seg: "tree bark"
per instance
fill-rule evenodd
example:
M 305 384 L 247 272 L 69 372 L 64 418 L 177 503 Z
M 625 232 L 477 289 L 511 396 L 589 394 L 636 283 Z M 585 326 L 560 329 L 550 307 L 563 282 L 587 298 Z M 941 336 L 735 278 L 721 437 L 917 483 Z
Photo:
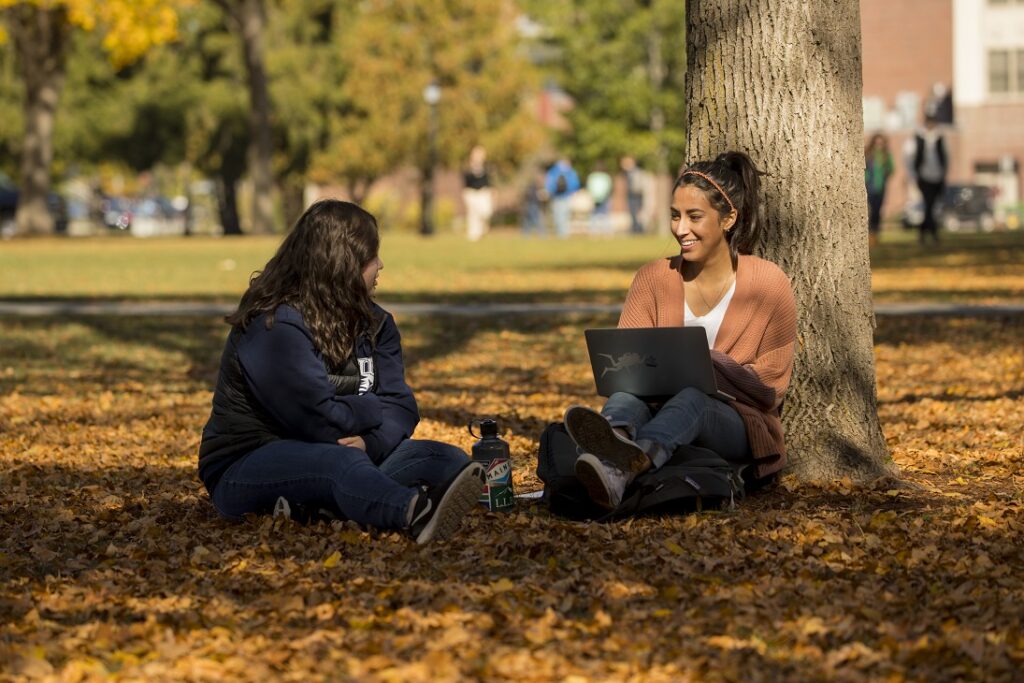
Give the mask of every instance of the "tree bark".
M 297 221 L 305 209 L 305 192 L 306 182 L 304 176 L 297 174 L 292 174 L 282 179 L 282 205 L 284 216 L 284 226 L 289 230 Z
M 51 169 L 54 153 L 53 136 L 56 112 L 65 73 L 65 62 L 69 38 L 66 10 L 61 4 L 47 10 L 27 3 L 21 3 L 5 10 L 17 58 L 18 68 L 25 86 L 24 112 L 25 116 L 25 132 L 19 170 L 19 196 L 16 214 L 16 231 L 21 234 L 51 234 L 54 230 L 54 221 L 47 207 L 47 198 L 51 189 Z
M 894 472 L 877 413 L 873 343 L 873 319 L 863 180 L 860 28 L 858 0 L 690 0 L 687 4 L 687 160 L 709 159 L 728 149 L 746 150 L 768 175 L 763 179 L 764 223 L 759 254 L 781 266 L 792 281 L 798 309 L 798 339 L 793 378 L 783 412 L 791 470 L 806 479 L 827 480 L 845 476 L 862 481 Z
M 271 103 L 264 57 L 264 38 L 266 23 L 266 10 L 264 0 L 217 0 L 217 4 L 224 10 L 240 36 L 250 98 L 249 126 L 250 130 L 249 159 L 249 171 L 253 184 L 253 210 L 251 232 L 259 234 L 268 234 L 274 231 L 274 181 L 272 165 L 273 146 L 271 124 Z
M 217 190 L 218 211 L 223 235 L 228 236 L 242 235 L 237 206 L 237 178 L 222 175 L 217 180 L 216 186 Z

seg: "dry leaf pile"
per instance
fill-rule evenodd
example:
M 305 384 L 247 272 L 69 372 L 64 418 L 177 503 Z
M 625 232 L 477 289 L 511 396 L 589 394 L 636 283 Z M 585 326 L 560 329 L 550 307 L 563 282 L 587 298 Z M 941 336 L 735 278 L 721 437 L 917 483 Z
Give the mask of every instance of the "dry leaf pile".
M 540 505 L 523 503 L 510 516 L 475 511 L 456 540 L 418 548 L 398 534 L 362 530 L 349 522 L 302 527 L 286 520 L 254 519 L 237 525 L 217 518 L 195 474 L 195 455 L 225 328 L 210 319 L 7 320 L 0 347 L 0 680 L 178 679 L 447 681 L 926 680 L 1019 680 L 1024 662 L 1024 525 L 1022 483 L 1024 472 L 1024 317 L 968 319 L 881 319 L 877 337 L 879 398 L 884 430 L 906 484 L 804 486 L 789 478 L 731 511 L 636 519 L 608 526 L 552 519 Z M 516 457 L 515 482 L 520 492 L 540 487 L 533 473 L 537 434 L 571 402 L 596 404 L 579 330 L 612 320 L 566 316 L 561 318 L 401 320 L 409 369 L 425 417 L 417 436 L 472 444 L 464 425 L 471 417 L 499 414 Z

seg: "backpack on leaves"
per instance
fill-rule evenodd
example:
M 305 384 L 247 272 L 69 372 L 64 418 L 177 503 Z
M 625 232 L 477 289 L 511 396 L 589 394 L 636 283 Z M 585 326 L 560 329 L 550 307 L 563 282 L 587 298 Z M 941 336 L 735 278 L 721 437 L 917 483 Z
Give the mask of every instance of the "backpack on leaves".
M 610 520 L 640 513 L 690 512 L 733 505 L 737 498 L 742 498 L 744 489 L 741 477 L 730 464 L 714 452 L 704 448 L 688 445 L 679 447 L 664 467 L 639 474 L 625 491 L 622 502 L 616 509 L 609 511 L 592 502 L 583 485 L 575 476 L 574 469 L 578 451 L 575 443 L 568 434 L 563 423 L 550 423 L 541 435 L 538 456 L 537 475 L 545 484 L 543 499 L 553 514 L 579 520 L 586 519 Z

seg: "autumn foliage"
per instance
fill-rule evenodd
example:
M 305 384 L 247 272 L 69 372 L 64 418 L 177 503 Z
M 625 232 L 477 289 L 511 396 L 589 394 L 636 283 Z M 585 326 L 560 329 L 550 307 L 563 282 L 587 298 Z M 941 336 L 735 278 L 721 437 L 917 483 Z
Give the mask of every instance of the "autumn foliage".
M 195 473 L 196 452 L 225 326 L 208 318 L 7 319 L 0 349 L 0 679 L 251 680 L 259 679 L 420 681 L 435 680 L 1013 680 L 1024 663 L 1022 549 L 1024 318 L 1008 315 L 972 318 L 882 318 L 876 335 L 881 421 L 903 479 L 865 487 L 842 481 L 819 487 L 788 479 L 728 510 L 596 525 L 553 519 L 541 505 L 522 502 L 511 516 L 475 510 L 460 537 L 420 548 L 400 536 L 341 523 L 308 526 L 264 518 L 233 524 L 217 518 Z M 410 376 L 425 415 L 417 435 L 471 445 L 464 424 L 473 416 L 498 414 L 509 432 L 518 491 L 534 490 L 536 436 L 570 402 L 596 404 L 579 330 L 613 322 L 605 317 L 424 318 L 401 318 Z

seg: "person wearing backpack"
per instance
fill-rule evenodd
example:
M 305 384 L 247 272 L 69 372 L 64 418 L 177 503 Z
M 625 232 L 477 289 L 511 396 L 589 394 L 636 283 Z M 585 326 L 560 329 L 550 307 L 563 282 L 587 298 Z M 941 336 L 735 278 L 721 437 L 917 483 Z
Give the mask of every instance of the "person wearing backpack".
M 934 112 L 928 111 L 925 116 L 924 127 L 915 132 L 914 136 L 908 140 L 905 146 L 908 173 L 917 186 L 922 198 L 924 217 L 919 226 L 919 243 L 923 245 L 929 236 L 936 245 L 939 240 L 937 210 L 941 210 L 940 206 L 945 187 L 949 163 L 946 142 Z
M 726 402 L 689 387 L 661 404 L 650 404 L 626 392 L 613 394 L 600 412 L 576 404 L 565 410 L 564 427 L 578 448 L 574 471 L 594 503 L 608 510 L 618 507 L 629 484 L 640 474 L 665 465 L 680 446 L 696 446 L 712 451 L 736 468 L 751 471 L 756 479 L 777 473 L 787 462 L 780 411 L 791 378 L 796 337 L 796 306 L 789 279 L 777 265 L 750 254 L 760 237 L 759 206 L 760 172 L 747 154 L 733 151 L 685 167 L 677 178 L 672 195 L 671 228 L 680 246 L 679 255 L 649 262 L 638 270 L 630 287 L 618 327 L 704 326 L 719 388 L 736 399 Z
M 580 179 L 567 158 L 563 156 L 548 170 L 545 180 L 545 188 L 549 197 L 553 222 L 557 236 L 562 239 L 569 237 L 571 213 L 571 199 L 573 194 L 580 189 Z
M 218 513 L 234 521 L 248 514 L 284 514 L 300 520 L 318 516 L 347 519 L 377 528 L 403 530 L 419 543 L 451 536 L 475 502 L 484 485 L 484 469 L 454 445 L 410 438 L 419 420 L 416 400 L 405 380 L 400 334 L 392 316 L 371 300 L 383 262 L 379 257 L 379 234 L 375 218 L 356 204 L 326 199 L 309 206 L 263 269 L 253 275 L 236 311 L 224 319 L 231 327 L 223 352 L 209 420 L 203 430 L 199 453 L 198 472 Z

